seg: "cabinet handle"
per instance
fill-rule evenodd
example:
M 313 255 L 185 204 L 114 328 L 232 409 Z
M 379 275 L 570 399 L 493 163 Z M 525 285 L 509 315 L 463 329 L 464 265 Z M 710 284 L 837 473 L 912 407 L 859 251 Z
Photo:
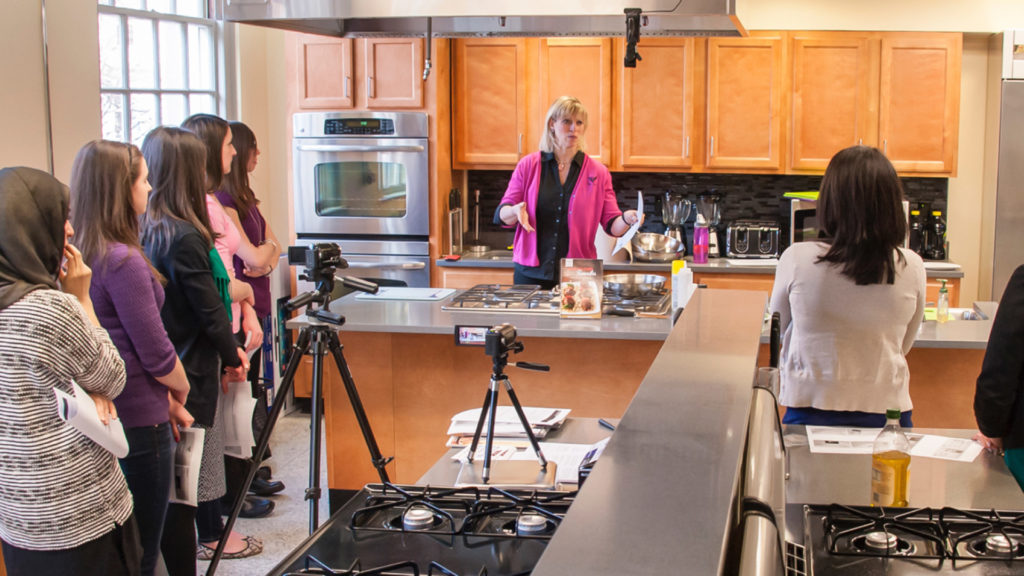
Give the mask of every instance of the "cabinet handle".
M 367 88 L 366 89 L 368 98 L 375 98 L 374 91 L 374 82 L 372 76 L 367 76 L 366 80 L 367 84 Z
M 714 136 L 711 136 L 710 141 L 710 152 L 709 157 L 713 158 L 714 156 Z
M 863 145 L 863 139 L 861 138 L 859 139 L 858 140 L 858 145 L 861 146 Z
M 887 155 L 887 139 L 883 139 L 883 155 Z
M 518 137 L 517 150 L 517 155 L 521 156 L 522 154 L 523 137 L 523 133 L 519 133 Z
M 685 143 L 684 158 L 688 158 L 690 155 L 690 138 L 688 135 L 685 140 Z
M 344 85 L 344 98 L 349 100 L 350 96 L 351 76 L 345 76 Z

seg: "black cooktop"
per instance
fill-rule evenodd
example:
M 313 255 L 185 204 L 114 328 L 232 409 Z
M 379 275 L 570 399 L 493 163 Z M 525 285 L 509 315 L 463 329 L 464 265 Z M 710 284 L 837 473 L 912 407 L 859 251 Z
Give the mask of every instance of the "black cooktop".
M 575 493 L 565 492 L 463 488 L 441 488 L 372 483 L 362 490 L 332 516 L 320 529 L 270 572 L 270 576 L 310 574 L 356 576 L 433 574 L 451 576 L 524 576 L 530 573 L 573 500 Z

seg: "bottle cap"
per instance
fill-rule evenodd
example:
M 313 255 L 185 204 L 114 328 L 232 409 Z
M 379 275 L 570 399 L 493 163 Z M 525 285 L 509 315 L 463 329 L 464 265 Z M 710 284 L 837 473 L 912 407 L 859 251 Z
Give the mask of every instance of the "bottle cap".
M 894 419 L 898 420 L 901 416 L 901 413 L 899 409 L 886 409 L 886 419 Z
M 696 217 L 695 225 L 698 226 L 706 226 L 707 224 L 706 220 L 703 215 L 698 213 Z

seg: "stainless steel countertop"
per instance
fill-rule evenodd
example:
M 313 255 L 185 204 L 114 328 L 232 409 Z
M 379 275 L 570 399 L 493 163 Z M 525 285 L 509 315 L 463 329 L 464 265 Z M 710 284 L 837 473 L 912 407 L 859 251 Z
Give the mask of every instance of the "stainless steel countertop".
M 483 254 L 463 253 L 459 260 L 451 261 L 440 259 L 435 261 L 437 266 L 456 268 L 464 267 L 479 268 L 513 269 L 512 251 L 504 250 L 491 250 Z M 696 273 L 737 274 L 775 274 L 775 266 L 755 263 L 739 264 L 731 263 L 725 258 L 714 258 L 703 264 L 694 264 L 691 257 L 686 257 L 687 266 Z M 629 272 L 656 272 L 669 273 L 671 269 L 671 262 L 657 263 L 618 261 L 604 261 L 604 271 Z M 946 278 L 951 279 L 964 277 L 963 269 L 947 270 L 927 268 L 926 272 L 927 278 Z
M 667 339 L 620 422 L 608 446 L 534 570 L 533 576 L 653 574 L 679 574 L 684 567 L 687 574 L 719 574 L 745 437 L 761 324 L 766 297 L 762 292 L 730 291 L 698 291 Z

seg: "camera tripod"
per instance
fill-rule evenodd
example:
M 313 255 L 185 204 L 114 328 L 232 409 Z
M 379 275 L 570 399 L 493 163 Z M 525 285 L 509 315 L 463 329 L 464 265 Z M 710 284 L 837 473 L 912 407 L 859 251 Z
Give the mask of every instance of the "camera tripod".
M 547 470 L 547 461 L 527 419 L 513 387 L 504 370 L 508 362 L 508 351 L 517 353 L 525 348 L 521 342 L 514 342 L 508 349 L 499 343 L 500 350 L 496 350 L 492 356 L 492 373 L 489 386 L 486 393 L 467 458 L 470 464 L 472 464 L 484 425 L 486 419 L 487 425 L 484 459 L 481 478 L 486 485 L 490 479 L 492 449 L 499 390 L 499 385 L 503 383 L 515 411 L 526 433 L 543 472 Z M 526 369 L 541 371 L 548 371 L 549 367 L 545 365 L 520 362 L 511 365 Z
M 304 356 L 312 350 L 310 450 L 309 463 L 309 486 L 305 491 L 305 499 L 309 501 L 309 533 L 313 535 L 319 524 L 321 428 L 323 413 L 322 385 L 324 356 L 330 351 L 343 381 L 351 405 L 370 454 L 372 463 L 383 483 L 390 482 L 386 467 L 394 458 L 382 456 L 342 350 L 337 331 L 346 320 L 342 315 L 327 311 L 333 282 L 318 286 L 318 290 L 301 295 L 283 306 L 288 313 L 307 305 L 307 325 L 301 328 L 297 339 L 291 350 L 287 366 L 277 396 L 283 399 L 293 387 L 295 374 Z M 210 561 L 206 576 L 213 576 L 235 522 L 245 501 L 245 487 L 250 486 L 264 457 L 275 424 L 284 404 L 282 401 L 275 401 L 268 416 L 267 422 L 256 443 L 241 493 L 236 495 L 233 506 L 225 522 L 224 532 Z M 346 286 L 370 293 L 378 291 L 376 284 L 355 278 L 339 277 Z M 311 303 L 320 303 L 319 309 L 308 308 Z

